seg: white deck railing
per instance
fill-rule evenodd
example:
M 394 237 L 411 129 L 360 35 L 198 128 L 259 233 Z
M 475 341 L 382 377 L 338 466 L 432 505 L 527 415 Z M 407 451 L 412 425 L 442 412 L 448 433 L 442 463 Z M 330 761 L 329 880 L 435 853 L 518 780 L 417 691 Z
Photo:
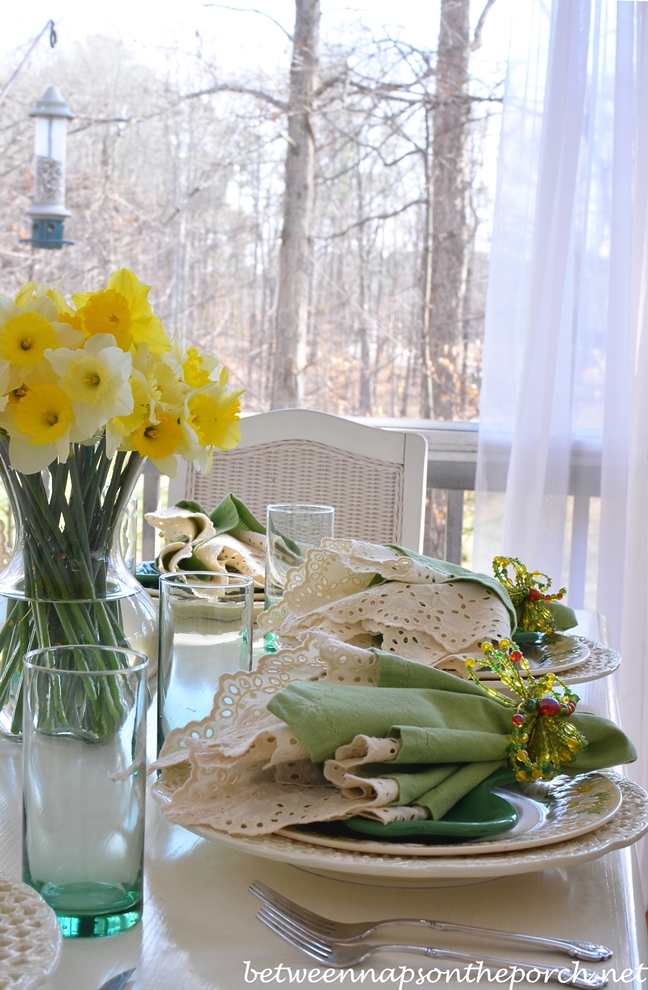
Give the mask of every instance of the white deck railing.
M 441 489 L 448 492 L 445 551 L 445 559 L 457 563 L 461 562 L 464 498 L 465 491 L 474 491 L 476 470 L 479 424 L 475 422 L 443 422 L 407 419 L 375 418 L 363 421 L 375 426 L 417 432 L 425 436 L 428 443 L 428 467 L 427 484 L 428 490 Z M 591 499 L 600 496 L 601 470 L 601 441 L 597 432 L 584 433 L 572 443 L 568 494 L 573 497 L 571 528 L 569 579 L 569 601 L 572 608 L 583 608 L 585 597 L 590 509 Z M 505 491 L 508 465 L 508 451 L 503 444 L 499 469 L 491 483 L 495 491 Z

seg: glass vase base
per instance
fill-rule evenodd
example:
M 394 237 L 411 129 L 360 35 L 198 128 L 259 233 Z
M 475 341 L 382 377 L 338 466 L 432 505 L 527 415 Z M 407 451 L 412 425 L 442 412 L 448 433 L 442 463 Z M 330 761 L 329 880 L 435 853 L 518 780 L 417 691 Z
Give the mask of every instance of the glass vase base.
M 63 935 L 67 938 L 96 938 L 112 936 L 128 930 L 141 921 L 142 915 L 142 898 L 141 889 L 130 891 L 122 885 L 93 881 L 79 882 L 32 884 L 55 912 Z

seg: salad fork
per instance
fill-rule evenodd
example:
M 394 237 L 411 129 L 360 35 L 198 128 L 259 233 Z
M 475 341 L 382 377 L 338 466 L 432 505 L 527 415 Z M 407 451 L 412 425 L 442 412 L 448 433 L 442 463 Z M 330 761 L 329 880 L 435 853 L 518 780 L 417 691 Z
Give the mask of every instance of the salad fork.
M 518 943 L 526 947 L 561 952 L 573 959 L 596 962 L 608 959 L 613 955 L 612 950 L 602 945 L 586 941 L 557 939 L 467 926 L 445 922 L 425 919 L 388 919 L 374 922 L 343 923 L 332 920 L 309 911 L 258 881 L 253 881 L 248 890 L 305 933 L 323 937 L 330 943 L 343 944 L 358 944 L 379 929 L 389 926 L 416 926 L 446 932 L 451 932 Z
M 607 977 L 579 967 L 576 962 L 573 969 L 547 966 L 508 959 L 483 957 L 448 949 L 402 943 L 348 944 L 333 944 L 317 936 L 309 935 L 267 906 L 263 906 L 256 915 L 257 919 L 288 943 L 322 964 L 336 968 L 348 968 L 361 963 L 377 953 L 403 953 L 423 955 L 429 958 L 453 960 L 486 968 L 495 967 L 508 969 L 515 978 L 519 974 L 540 974 L 535 978 L 544 977 L 543 982 L 553 981 L 563 986 L 568 985 L 584 988 L 600 988 L 608 985 Z

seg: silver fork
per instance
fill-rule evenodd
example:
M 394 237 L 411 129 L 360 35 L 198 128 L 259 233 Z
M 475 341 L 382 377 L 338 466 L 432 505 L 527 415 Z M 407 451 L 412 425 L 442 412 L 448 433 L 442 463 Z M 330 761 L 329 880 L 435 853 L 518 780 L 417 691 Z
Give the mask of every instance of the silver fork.
M 381 928 L 389 926 L 416 926 L 446 932 L 451 932 L 512 942 L 531 948 L 556 951 L 567 955 L 573 959 L 594 962 L 609 959 L 613 954 L 609 948 L 590 942 L 558 939 L 459 925 L 446 922 L 423 919 L 390 919 L 374 922 L 343 923 L 337 922 L 309 911 L 258 881 L 254 881 L 249 888 L 250 892 L 288 919 L 305 933 L 322 937 L 330 943 L 343 944 L 357 944 Z
M 553 981 L 563 986 L 568 985 L 585 988 L 601 988 L 608 984 L 607 978 L 594 972 L 580 968 L 576 962 L 573 969 L 532 964 L 508 959 L 483 957 L 447 949 L 402 943 L 384 944 L 332 944 L 321 938 L 306 933 L 293 925 L 291 921 L 276 913 L 271 907 L 266 906 L 261 908 L 256 917 L 272 931 L 291 945 L 322 964 L 336 968 L 347 968 L 362 963 L 374 954 L 386 952 L 423 955 L 429 958 L 453 960 L 482 967 L 481 972 L 491 967 L 506 968 L 514 978 L 519 974 L 537 974 L 544 978 L 544 982 Z

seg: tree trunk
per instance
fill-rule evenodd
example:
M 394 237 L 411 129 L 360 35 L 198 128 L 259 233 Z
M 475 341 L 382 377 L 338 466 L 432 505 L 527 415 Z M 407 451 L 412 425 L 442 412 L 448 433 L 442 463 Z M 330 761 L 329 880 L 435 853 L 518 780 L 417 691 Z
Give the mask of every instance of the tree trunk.
M 420 404 L 422 419 L 431 419 L 432 415 L 434 391 L 430 328 L 432 288 L 432 280 L 433 230 L 432 225 L 433 179 L 431 127 L 429 106 L 425 105 L 424 181 L 425 185 L 425 204 L 422 263 L 422 310 L 421 333 L 421 399 Z
M 465 154 L 469 115 L 467 93 L 470 40 L 469 29 L 469 0 L 441 0 L 441 14 L 436 77 L 436 100 L 433 117 L 432 234 L 432 268 L 429 330 L 431 373 L 434 385 L 432 399 L 433 412 L 436 419 L 451 419 L 458 410 L 459 402 L 458 364 L 462 338 L 462 306 L 465 283 L 466 255 L 467 244 Z
M 360 416 L 370 416 L 372 411 L 372 383 L 369 308 L 367 285 L 367 271 L 368 253 L 365 242 L 366 233 L 363 221 L 365 214 L 364 192 L 360 156 L 360 145 L 356 149 L 356 196 L 358 228 L 357 236 L 358 254 L 358 330 L 360 346 L 359 387 L 359 402 L 358 411 Z
M 301 406 L 303 399 L 303 371 L 306 361 L 309 289 L 311 270 L 311 224 L 314 182 L 314 139 L 312 127 L 312 98 L 317 79 L 320 6 L 319 0 L 296 0 L 296 16 L 290 77 L 288 129 L 288 147 L 286 159 L 282 238 L 280 252 L 273 382 L 271 403 L 273 408 Z

